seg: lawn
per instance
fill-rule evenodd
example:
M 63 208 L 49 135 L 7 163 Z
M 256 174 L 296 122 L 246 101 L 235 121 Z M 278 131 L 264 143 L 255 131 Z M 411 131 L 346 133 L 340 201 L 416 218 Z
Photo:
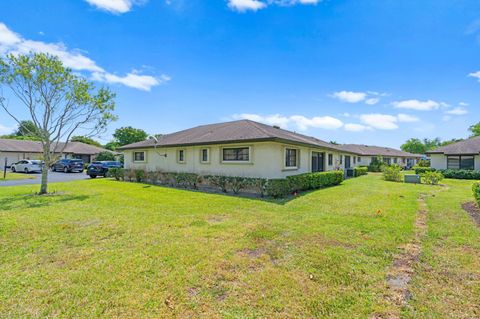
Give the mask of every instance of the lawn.
M 4 178 L 3 171 L 1 171 L 0 174 L 0 182 L 5 181 L 14 180 L 29 179 L 33 179 L 37 178 L 38 175 L 27 174 L 23 173 L 19 173 L 7 172 L 6 174 L 6 178 Z
M 266 201 L 188 191 L 101 179 L 52 184 L 55 194 L 44 197 L 33 196 L 38 186 L 0 187 L 0 314 L 5 317 L 78 317 L 144 318 L 159 317 L 224 318 L 368 318 L 371 314 L 394 311 L 384 297 L 386 293 L 385 277 L 399 246 L 412 238 L 420 193 L 430 194 L 428 204 L 431 210 L 424 262 L 414 280 L 414 299 L 403 314 L 412 317 L 432 307 L 440 317 L 449 317 L 441 298 L 450 295 L 454 305 L 461 301 L 469 307 L 462 312 L 474 318 L 478 307 L 479 285 L 474 276 L 467 284 L 459 279 L 468 274 L 478 275 L 479 235 L 468 216 L 457 209 L 461 201 L 470 200 L 467 182 L 447 182 L 450 188 L 384 182 L 378 174 L 347 180 L 342 185 L 309 193 L 287 202 Z M 453 274 L 458 286 L 437 290 L 438 280 Z M 434 268 L 433 276 L 428 276 L 427 265 Z M 465 293 L 464 300 L 457 299 L 459 292 Z

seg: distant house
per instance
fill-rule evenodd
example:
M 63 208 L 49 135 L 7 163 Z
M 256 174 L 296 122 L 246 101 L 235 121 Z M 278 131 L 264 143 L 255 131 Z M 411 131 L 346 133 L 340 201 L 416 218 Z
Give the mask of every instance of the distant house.
M 480 137 L 474 137 L 469 139 L 435 149 L 427 152 L 431 160 L 431 167 L 438 169 L 462 169 L 471 170 L 480 169 Z
M 0 167 L 4 168 L 5 159 L 7 159 L 7 167 L 23 159 L 41 159 L 43 154 L 41 142 L 37 141 L 6 139 L 0 139 Z M 59 143 L 55 152 L 60 158 L 71 158 L 82 159 L 89 164 L 99 153 L 107 150 L 99 147 L 79 142 L 69 142 L 62 154 L 60 153 L 65 143 Z
M 368 166 L 372 162 L 374 158 L 381 158 L 385 163 L 389 165 L 393 164 L 397 164 L 401 166 L 406 166 L 411 167 L 415 165 L 424 155 L 418 154 L 414 154 L 391 148 L 385 147 L 374 146 L 354 144 L 345 144 L 341 146 L 346 150 L 358 154 L 357 163 L 363 166 Z
M 248 120 L 213 124 L 200 126 L 170 134 L 164 135 L 158 140 L 152 139 L 124 146 L 118 149 L 124 152 L 125 168 L 130 169 L 145 169 L 151 171 L 180 172 L 188 172 L 206 175 L 218 175 L 251 177 L 280 178 L 292 175 L 309 172 L 317 172 L 349 168 L 360 165 L 357 161 L 358 154 L 344 149 L 341 145 L 336 145 L 308 136 Z

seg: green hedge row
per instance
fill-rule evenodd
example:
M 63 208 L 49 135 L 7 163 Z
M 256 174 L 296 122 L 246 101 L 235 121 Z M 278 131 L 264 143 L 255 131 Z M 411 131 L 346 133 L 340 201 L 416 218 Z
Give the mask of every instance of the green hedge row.
M 445 178 L 457 179 L 478 180 L 480 179 L 480 171 L 478 170 L 454 170 L 449 169 L 445 170 L 437 170 L 442 173 Z
M 415 174 L 419 175 L 423 174 L 427 172 L 435 172 L 436 170 L 436 169 L 428 167 L 426 167 L 414 166 L 413 168 L 415 172 Z
M 363 175 L 367 175 L 368 173 L 368 167 L 366 166 L 359 166 L 354 168 L 354 177 L 358 177 Z
M 277 198 L 285 197 L 294 192 L 323 188 L 340 184 L 344 179 L 344 171 L 330 171 L 326 172 L 308 173 L 289 176 L 284 179 L 272 179 L 267 181 L 266 191 L 268 195 Z
M 472 187 L 474 197 L 477 203 L 480 205 L 480 182 L 476 182 L 478 183 L 474 183 Z

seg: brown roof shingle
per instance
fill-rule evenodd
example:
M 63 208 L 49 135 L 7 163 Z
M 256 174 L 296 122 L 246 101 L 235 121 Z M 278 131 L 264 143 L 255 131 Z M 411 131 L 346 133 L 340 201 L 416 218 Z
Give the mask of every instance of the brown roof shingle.
M 12 152 L 35 153 L 42 153 L 42 147 L 41 142 L 37 141 L 24 140 L 6 139 L 0 139 L 0 152 Z M 65 148 L 64 153 L 94 155 L 107 150 L 96 146 L 87 144 L 80 142 L 69 142 Z M 65 143 L 62 142 L 57 145 L 56 151 L 59 152 L 61 151 Z
M 352 144 L 345 144 L 340 146 L 345 150 L 348 151 L 365 156 L 382 156 L 386 157 L 390 156 L 399 157 L 421 157 L 422 155 L 410 153 L 395 149 L 387 147 L 372 146 L 368 145 Z
M 480 136 L 469 138 L 469 139 L 438 148 L 427 152 L 427 154 L 435 154 L 456 155 L 472 155 L 480 153 Z

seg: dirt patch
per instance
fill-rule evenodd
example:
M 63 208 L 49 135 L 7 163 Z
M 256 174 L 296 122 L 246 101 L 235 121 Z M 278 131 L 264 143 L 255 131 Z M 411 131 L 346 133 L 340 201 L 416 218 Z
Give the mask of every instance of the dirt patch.
M 477 227 L 480 227 L 480 210 L 478 206 L 475 202 L 469 202 L 462 204 L 462 208 L 471 216 L 475 223 Z
M 415 234 L 413 239 L 409 242 L 399 247 L 400 253 L 395 256 L 392 265 L 387 274 L 386 282 L 388 289 L 385 299 L 388 303 L 393 305 L 395 310 L 387 313 L 376 313 L 371 316 L 372 319 L 388 318 L 393 319 L 400 318 L 400 312 L 402 308 L 406 306 L 409 300 L 413 297 L 408 287 L 413 277 L 415 264 L 419 261 L 422 248 L 421 243 L 426 233 L 427 229 L 426 220 L 427 222 L 427 206 L 425 200 L 427 195 L 421 194 L 419 198 L 420 205 L 420 209 L 417 214 L 414 226 Z

